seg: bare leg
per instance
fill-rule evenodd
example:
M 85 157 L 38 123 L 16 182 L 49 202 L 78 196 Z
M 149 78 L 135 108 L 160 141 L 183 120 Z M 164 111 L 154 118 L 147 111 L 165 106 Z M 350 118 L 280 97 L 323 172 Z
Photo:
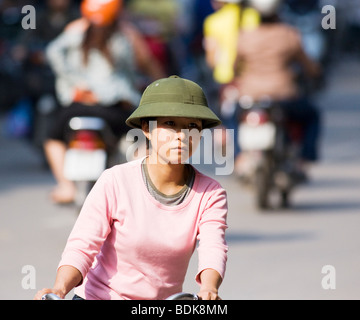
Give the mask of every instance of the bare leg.
M 58 185 L 54 190 L 51 195 L 52 200 L 57 203 L 69 203 L 74 201 L 75 193 L 75 186 L 73 182 L 66 179 L 63 173 L 65 155 L 66 149 L 66 145 L 62 141 L 56 140 L 47 140 L 44 145 L 45 154 L 49 163 L 50 168 L 56 180 Z

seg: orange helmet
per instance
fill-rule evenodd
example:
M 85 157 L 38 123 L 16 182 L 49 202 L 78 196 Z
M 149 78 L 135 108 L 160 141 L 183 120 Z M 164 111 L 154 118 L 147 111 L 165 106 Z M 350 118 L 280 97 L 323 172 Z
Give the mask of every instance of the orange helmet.
M 81 4 L 81 11 L 82 15 L 86 18 L 92 23 L 99 26 L 106 26 L 110 24 L 115 21 L 122 7 L 122 0 L 83 0 Z

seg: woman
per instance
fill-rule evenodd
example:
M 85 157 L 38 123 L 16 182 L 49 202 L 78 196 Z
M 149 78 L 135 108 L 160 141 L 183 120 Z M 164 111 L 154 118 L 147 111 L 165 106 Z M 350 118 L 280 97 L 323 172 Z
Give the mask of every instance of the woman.
M 227 199 L 225 190 L 214 180 L 202 174 L 190 165 L 184 163 L 193 153 L 199 141 L 199 131 L 220 124 L 220 120 L 209 108 L 202 89 L 191 81 L 174 76 L 153 82 L 144 92 L 139 106 L 126 121 L 129 126 L 141 129 L 151 144 L 150 154 L 144 158 L 116 166 L 105 171 L 99 179 L 85 202 L 79 217 L 69 238 L 60 262 L 54 287 L 50 289 L 44 289 L 38 292 L 34 299 L 40 299 L 43 294 L 52 292 L 64 298 L 67 293 L 75 287 L 75 294 L 82 299 L 164 299 L 173 294 L 181 291 L 190 258 L 199 239 L 198 253 L 199 262 L 196 280 L 200 285 L 198 296 L 202 299 L 219 300 L 218 290 L 224 276 L 227 257 L 227 247 L 225 239 L 227 208 Z
M 58 185 L 50 196 L 55 203 L 64 203 L 73 202 L 75 195 L 75 185 L 64 177 L 63 170 L 63 163 L 66 149 L 64 133 L 64 129 L 71 117 L 78 116 L 94 116 L 104 118 L 111 128 L 116 136 L 120 137 L 128 130 L 124 123 L 140 99 L 140 94 L 137 87 L 136 76 L 139 72 L 148 75 L 153 80 L 163 77 L 164 73 L 161 67 L 153 58 L 140 34 L 128 23 L 118 19 L 122 9 L 122 0 L 101 1 L 89 0 L 84 0 L 81 4 L 82 17 L 68 25 L 62 34 L 49 44 L 46 53 L 51 66 L 55 72 L 57 96 L 63 107 L 52 127 L 49 137 L 44 146 L 46 155 Z

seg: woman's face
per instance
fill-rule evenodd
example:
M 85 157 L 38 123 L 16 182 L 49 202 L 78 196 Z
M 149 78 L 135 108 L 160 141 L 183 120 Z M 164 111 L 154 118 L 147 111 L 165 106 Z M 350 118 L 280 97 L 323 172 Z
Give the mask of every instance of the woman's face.
M 150 121 L 149 123 L 143 122 L 143 126 L 142 128 L 146 136 L 150 141 L 152 149 L 150 157 L 152 161 L 156 161 L 163 164 L 167 163 L 176 164 L 184 163 L 193 153 L 200 142 L 202 126 L 202 121 L 198 119 L 174 117 L 159 117 L 154 121 Z

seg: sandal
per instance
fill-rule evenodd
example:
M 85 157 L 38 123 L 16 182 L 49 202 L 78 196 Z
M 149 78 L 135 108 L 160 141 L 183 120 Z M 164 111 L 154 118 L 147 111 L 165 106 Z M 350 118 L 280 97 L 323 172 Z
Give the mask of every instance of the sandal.
M 52 192 L 50 196 L 53 202 L 57 204 L 69 204 L 74 202 L 75 200 L 76 189 L 73 183 L 65 183 L 63 184 L 59 184 Z

